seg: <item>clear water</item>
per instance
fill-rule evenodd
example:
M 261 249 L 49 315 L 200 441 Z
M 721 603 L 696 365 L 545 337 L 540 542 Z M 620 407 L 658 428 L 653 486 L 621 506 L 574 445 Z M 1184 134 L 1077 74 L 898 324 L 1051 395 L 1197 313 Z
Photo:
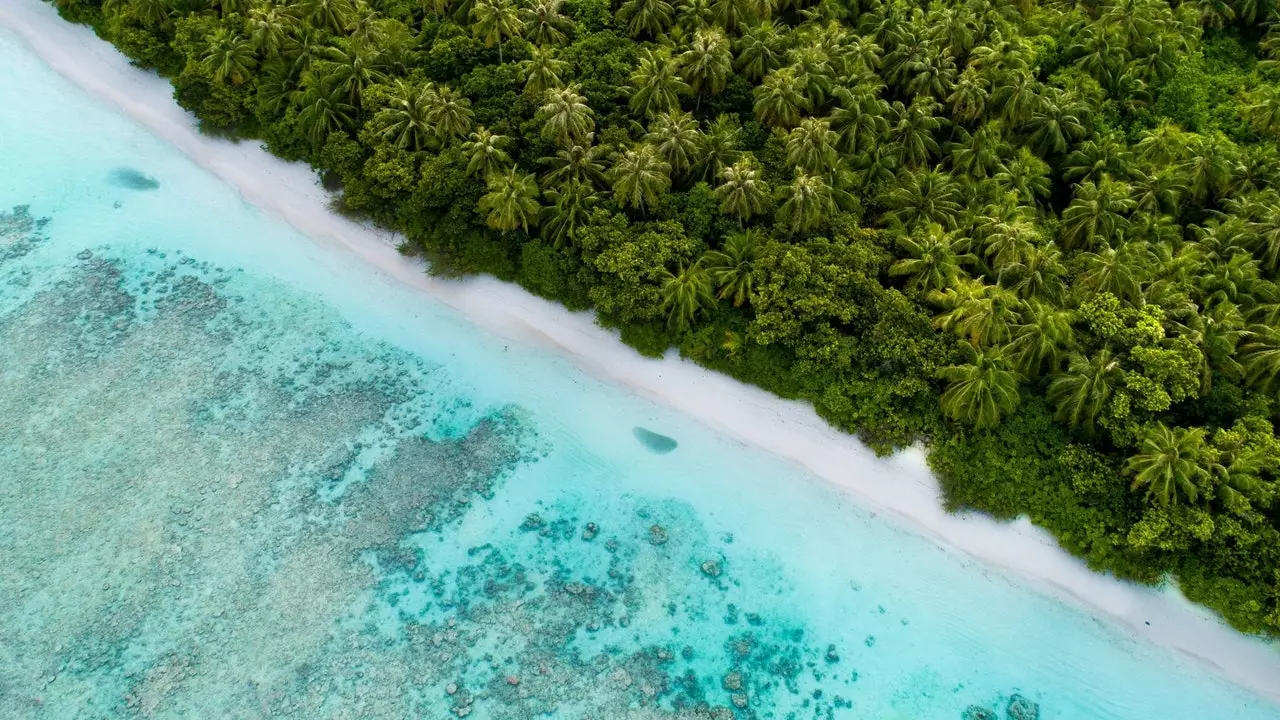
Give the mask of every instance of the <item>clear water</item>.
M 819 481 L 578 371 L 561 359 L 502 344 L 434 303 L 300 237 L 137 126 L 74 89 L 0 32 L 0 405 L 0 718 L 448 718 L 1012 718 L 1075 719 L 1278 718 L 1280 709 L 1172 656 L 875 517 Z

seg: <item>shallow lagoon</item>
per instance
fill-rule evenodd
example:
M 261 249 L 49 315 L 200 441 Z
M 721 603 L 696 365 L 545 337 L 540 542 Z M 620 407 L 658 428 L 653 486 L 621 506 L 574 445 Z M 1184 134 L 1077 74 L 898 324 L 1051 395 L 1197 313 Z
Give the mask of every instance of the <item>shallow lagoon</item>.
M 1280 709 L 1169 654 L 862 510 L 834 488 L 668 411 L 583 375 L 562 359 L 484 334 L 429 299 L 393 284 L 244 204 L 233 191 L 133 124 L 89 99 L 0 33 L 0 96 L 19 99 L 0 108 L 0 501 L 0 717 L 592 717 L 959 718 L 982 707 L 1021 720 L 1034 702 L 1041 718 L 1277 718 Z M 120 168 L 152 182 L 121 182 Z

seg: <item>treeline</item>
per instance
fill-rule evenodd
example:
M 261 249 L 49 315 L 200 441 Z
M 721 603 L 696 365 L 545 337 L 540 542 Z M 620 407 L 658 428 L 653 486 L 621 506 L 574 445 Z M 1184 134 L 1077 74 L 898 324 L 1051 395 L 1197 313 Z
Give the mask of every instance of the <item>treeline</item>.
M 885 450 L 925 439 L 951 502 L 1007 517 L 1026 513 L 1097 568 L 1150 582 L 1172 573 L 1186 592 L 1246 631 L 1280 633 L 1280 445 L 1275 434 L 1280 388 L 1280 28 L 1273 0 L 1132 0 L 909 2 L 872 0 L 111 0 L 59 0 L 64 16 L 91 25 L 135 60 L 172 78 L 176 98 L 214 131 L 261 138 L 277 155 L 311 162 L 340 193 L 344 208 L 401 231 L 438 272 L 491 273 L 576 309 L 590 307 L 639 351 L 657 355 L 673 345 L 694 360 L 782 395 L 812 401 L 824 418 Z

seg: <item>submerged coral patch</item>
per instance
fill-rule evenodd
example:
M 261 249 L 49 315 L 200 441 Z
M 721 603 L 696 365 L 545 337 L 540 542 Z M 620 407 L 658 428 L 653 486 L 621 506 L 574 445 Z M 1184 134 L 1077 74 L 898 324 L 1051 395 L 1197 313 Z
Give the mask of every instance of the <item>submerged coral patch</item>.
M 643 427 L 638 426 L 633 429 L 633 434 L 638 441 L 650 450 L 656 453 L 663 454 L 668 453 L 676 449 L 678 444 L 676 440 L 665 435 L 655 432 Z
M 112 169 L 109 173 L 107 180 L 112 185 L 130 190 L 141 191 L 154 190 L 160 188 L 160 182 L 153 177 L 133 168 L 127 167 L 120 167 Z

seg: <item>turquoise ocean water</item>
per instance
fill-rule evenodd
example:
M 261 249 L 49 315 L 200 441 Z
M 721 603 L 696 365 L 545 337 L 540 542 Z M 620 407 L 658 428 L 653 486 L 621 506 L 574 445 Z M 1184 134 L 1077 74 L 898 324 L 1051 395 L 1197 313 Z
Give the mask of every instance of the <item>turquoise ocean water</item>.
M 488 337 L 424 295 L 386 282 L 353 260 L 320 247 L 242 201 L 232 190 L 130 121 L 71 86 L 0 32 L 0 474 L 0 718 L 862 718 L 879 720 L 1279 718 L 1280 709 L 1174 656 L 876 517 L 830 486 L 669 411 L 584 375 L 567 361 Z

